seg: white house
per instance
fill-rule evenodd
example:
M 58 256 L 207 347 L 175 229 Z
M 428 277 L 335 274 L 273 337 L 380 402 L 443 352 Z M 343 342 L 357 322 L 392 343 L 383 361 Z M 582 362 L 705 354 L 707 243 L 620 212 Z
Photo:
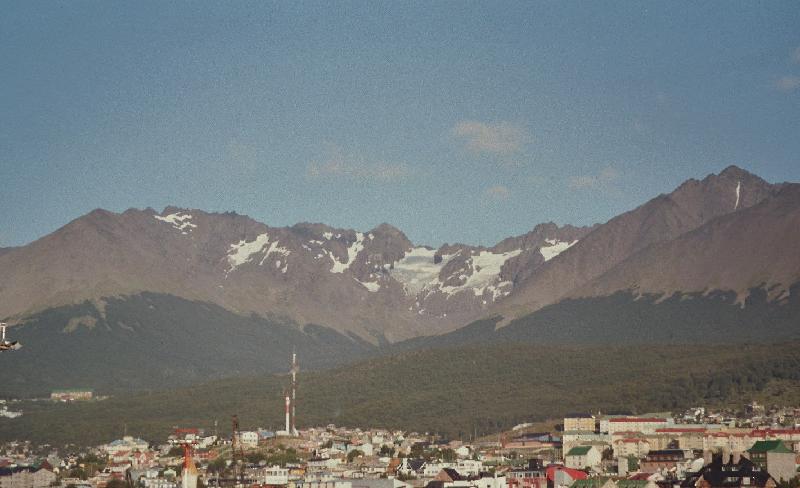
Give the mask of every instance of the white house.
M 576 446 L 569 450 L 565 456 L 564 455 L 565 464 L 568 468 L 577 469 L 584 469 L 589 468 L 598 471 L 601 463 L 602 457 L 601 452 L 594 446 Z

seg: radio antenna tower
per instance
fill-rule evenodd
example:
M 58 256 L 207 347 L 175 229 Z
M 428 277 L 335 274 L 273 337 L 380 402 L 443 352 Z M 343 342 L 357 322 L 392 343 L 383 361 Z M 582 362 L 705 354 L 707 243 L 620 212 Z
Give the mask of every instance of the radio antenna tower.
M 297 357 L 295 349 L 293 347 L 291 374 L 292 378 L 291 407 L 291 420 L 290 435 L 297 436 L 298 434 L 296 427 L 296 395 L 297 381 L 296 376 L 299 371 L 299 368 L 297 362 Z
M 241 443 L 238 415 L 233 415 L 232 418 L 232 443 L 231 441 L 232 461 L 231 466 L 233 470 L 234 483 L 238 482 L 244 485 L 244 455 Z

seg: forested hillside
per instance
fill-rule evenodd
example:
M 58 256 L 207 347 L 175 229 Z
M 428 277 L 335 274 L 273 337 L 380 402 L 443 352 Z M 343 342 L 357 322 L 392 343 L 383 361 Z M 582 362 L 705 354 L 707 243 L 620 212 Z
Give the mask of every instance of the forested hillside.
M 520 422 L 556 418 L 569 411 L 627 410 L 633 413 L 681 408 L 699 404 L 741 404 L 757 397 L 768 403 L 800 400 L 800 344 L 791 342 L 777 345 L 608 346 L 562 346 L 512 345 L 474 346 L 414 352 L 365 361 L 329 371 L 301 373 L 297 407 L 299 426 L 335 424 L 366 427 L 377 426 L 439 432 L 449 436 L 466 438 L 473 433 L 484 434 L 506 429 Z M 244 429 L 260 426 L 278 428 L 283 420 L 282 389 L 288 385 L 286 376 L 261 376 L 212 382 L 188 389 L 179 385 L 167 391 L 119 396 L 101 402 L 66 404 L 24 403 L 25 416 L 17 419 L 0 419 L 0 439 L 24 438 L 55 443 L 74 442 L 95 444 L 121 436 L 123 431 L 152 440 L 163 439 L 175 425 L 211 428 L 215 419 L 224 430 L 232 414 L 238 414 Z

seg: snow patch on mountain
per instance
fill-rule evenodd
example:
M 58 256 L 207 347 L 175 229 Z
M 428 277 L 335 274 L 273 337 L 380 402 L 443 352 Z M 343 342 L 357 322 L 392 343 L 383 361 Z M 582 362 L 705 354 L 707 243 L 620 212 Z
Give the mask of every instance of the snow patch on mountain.
M 520 249 L 501 253 L 496 253 L 489 251 L 482 251 L 478 254 L 470 257 L 467 264 L 472 270 L 472 273 L 468 276 L 463 284 L 456 286 L 442 286 L 440 290 L 451 295 L 466 290 L 471 289 L 476 296 L 482 296 L 485 291 L 489 291 L 495 300 L 498 296 L 508 295 L 511 282 L 503 282 L 499 281 L 499 277 L 502 267 L 507 260 L 519 255 L 523 250 Z
M 228 261 L 231 267 L 231 271 L 237 267 L 249 261 L 253 255 L 260 252 L 269 242 L 269 235 L 265 233 L 256 237 L 256 239 L 250 242 L 242 240 L 238 243 L 230 245 L 230 250 L 228 253 Z
M 545 239 L 545 242 L 550 246 L 542 246 L 539 250 L 545 261 L 552 259 L 572 246 L 578 242 L 578 239 L 571 242 L 561 241 L 554 239 Z
M 264 233 L 259 235 L 252 241 L 241 240 L 240 242 L 230 245 L 230 249 L 228 253 L 228 262 L 230 266 L 229 272 L 246 263 L 252 260 L 253 256 L 263 251 L 265 247 L 269 246 L 258 265 L 263 265 L 269 255 L 276 252 L 284 256 L 290 255 L 290 250 L 279 245 L 277 240 L 270 243 L 270 238 L 268 233 Z M 279 264 L 275 265 L 285 274 L 288 263 L 284 263 L 283 269 Z
M 734 210 L 738 209 L 739 204 L 740 200 L 741 182 L 742 181 L 737 181 L 737 186 L 735 191 L 736 199 L 735 203 Z
M 364 282 L 357 279 L 354 281 L 356 281 L 363 286 L 370 292 L 374 293 L 379 291 L 381 287 L 380 283 L 378 282 Z
M 154 215 L 154 219 L 171 224 L 175 229 L 181 231 L 182 234 L 188 234 L 192 229 L 197 227 L 197 225 L 191 222 L 192 218 L 192 214 L 178 212 L 164 216 Z
M 441 270 L 453 256 L 452 255 L 442 256 L 442 260 L 438 263 L 435 262 L 436 250 L 423 247 L 416 247 L 407 252 L 401 259 L 394 264 L 394 269 L 390 271 L 391 276 L 401 283 L 404 287 L 407 293 L 416 294 L 420 292 L 430 285 L 438 284 L 439 274 Z
M 348 255 L 347 260 L 343 262 L 338 261 L 332 253 L 328 252 L 333 262 L 330 272 L 334 273 L 342 273 L 350 267 L 350 266 L 355 260 L 358 255 L 364 248 L 363 242 L 364 240 L 364 234 L 360 232 L 356 232 L 356 241 L 348 247 L 347 251 Z
M 268 248 L 259 264 L 259 265 L 263 265 L 269 256 L 274 253 L 277 253 L 287 258 L 291 253 L 289 249 L 288 249 L 279 245 L 277 240 L 270 243 L 270 247 Z M 288 267 L 288 263 L 286 260 L 282 260 L 278 259 L 275 263 L 276 268 L 280 269 L 282 273 L 286 274 Z M 281 267 L 281 263 L 283 263 L 283 267 Z

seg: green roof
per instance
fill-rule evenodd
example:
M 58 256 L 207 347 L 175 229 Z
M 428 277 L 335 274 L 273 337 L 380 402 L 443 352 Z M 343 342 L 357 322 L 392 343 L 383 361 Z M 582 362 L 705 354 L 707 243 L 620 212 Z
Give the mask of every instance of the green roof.
M 647 480 L 641 480 L 623 479 L 616 482 L 618 488 L 640 488 L 645 486 L 650 482 Z
M 570 450 L 567 454 L 567 456 L 580 455 L 586 455 L 592 447 L 593 446 L 577 446 L 570 449 Z
M 785 444 L 780 440 L 772 440 L 768 441 L 757 441 L 747 452 L 754 453 L 764 453 L 769 452 L 788 453 L 792 453 L 793 451 L 787 448 Z
M 599 488 L 603 486 L 607 482 L 609 478 L 605 477 L 598 477 L 594 478 L 586 478 L 588 479 L 575 480 L 571 486 L 570 484 L 570 488 Z

